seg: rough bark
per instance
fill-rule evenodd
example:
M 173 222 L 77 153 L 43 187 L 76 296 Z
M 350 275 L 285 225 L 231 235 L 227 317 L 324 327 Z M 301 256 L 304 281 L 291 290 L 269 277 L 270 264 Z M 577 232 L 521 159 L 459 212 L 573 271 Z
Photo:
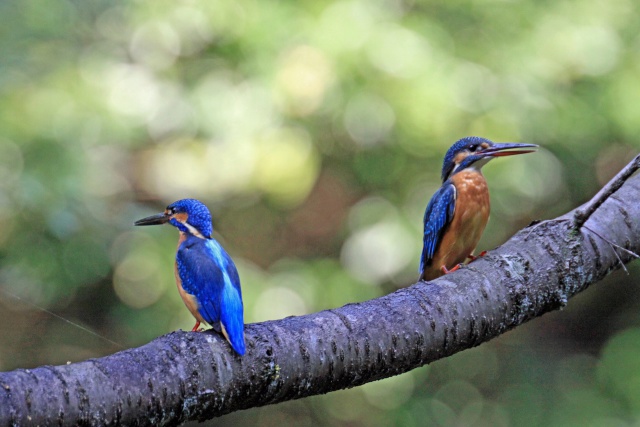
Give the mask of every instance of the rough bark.
M 505 244 L 457 272 L 428 283 L 422 282 L 377 299 L 317 313 L 246 326 L 247 354 L 242 358 L 234 354 L 224 340 L 213 332 L 195 333 L 178 331 L 161 337 L 142 347 L 124 351 L 102 358 L 66 365 L 0 373 L 0 425 L 119 425 L 175 425 L 190 420 L 205 420 L 238 410 L 290 400 L 356 386 L 407 371 L 487 341 L 543 313 L 563 307 L 569 298 L 632 259 L 640 250 L 640 175 L 630 177 L 617 192 L 610 192 L 603 203 L 592 210 L 587 203 L 581 212 L 589 212 L 583 226 L 574 219 L 575 210 L 556 220 L 540 223 L 519 232 Z

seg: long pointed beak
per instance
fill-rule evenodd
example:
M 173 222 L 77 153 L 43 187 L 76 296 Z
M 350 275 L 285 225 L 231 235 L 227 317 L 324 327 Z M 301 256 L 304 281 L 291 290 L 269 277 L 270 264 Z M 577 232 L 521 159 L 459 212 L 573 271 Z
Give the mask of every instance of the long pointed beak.
M 171 217 L 165 213 L 162 213 L 154 215 L 135 221 L 134 225 L 137 226 L 158 225 L 163 224 L 169 221 Z
M 482 155 L 488 157 L 496 157 L 509 156 L 528 153 L 535 152 L 535 148 L 538 148 L 538 145 L 534 144 L 514 143 L 495 143 L 489 147 L 481 152 Z M 523 149 L 521 148 L 534 148 L 532 149 Z

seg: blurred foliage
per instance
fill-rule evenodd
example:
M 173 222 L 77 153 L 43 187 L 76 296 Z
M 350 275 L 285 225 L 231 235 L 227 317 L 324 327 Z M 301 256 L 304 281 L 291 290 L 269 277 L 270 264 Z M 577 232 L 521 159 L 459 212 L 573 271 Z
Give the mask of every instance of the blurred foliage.
M 451 143 L 463 136 L 479 135 L 498 141 L 536 142 L 543 147 L 537 154 L 493 161 L 485 170 L 492 192 L 492 218 L 479 249 L 494 248 L 533 219 L 554 217 L 585 201 L 638 151 L 640 126 L 640 12 L 632 0 L 590 1 L 477 0 L 445 1 L 360 0 L 287 2 L 207 0 L 131 2 L 21 0 L 0 3 L 0 370 L 64 363 L 108 354 L 120 348 L 86 331 L 93 331 L 126 347 L 137 346 L 174 329 L 191 327 L 193 322 L 174 288 L 172 266 L 177 233 L 169 227 L 133 229 L 132 222 L 179 198 L 196 197 L 206 202 L 213 212 L 216 235 L 237 261 L 242 281 L 248 323 L 307 313 L 379 296 L 417 280 L 422 212 L 438 182 L 442 156 Z M 640 418 L 640 296 L 637 265 L 630 266 L 630 277 L 619 273 L 572 300 L 567 310 L 542 317 L 489 343 L 404 375 L 351 390 L 226 416 L 210 425 L 471 426 L 636 426 Z

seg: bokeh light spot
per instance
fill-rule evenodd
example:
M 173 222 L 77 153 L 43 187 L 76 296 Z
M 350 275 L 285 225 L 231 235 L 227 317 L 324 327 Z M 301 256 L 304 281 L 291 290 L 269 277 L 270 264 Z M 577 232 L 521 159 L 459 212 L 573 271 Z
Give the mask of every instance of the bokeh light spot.
M 109 105 L 115 112 L 123 114 L 146 121 L 156 113 L 158 105 L 161 101 L 161 94 L 157 83 L 151 73 L 146 69 L 138 65 L 119 64 L 111 67 L 107 72 L 105 77 L 106 83 L 110 90 L 109 97 Z
M 357 49 L 363 45 L 370 36 L 378 19 L 377 18 L 373 8 L 369 7 L 370 3 L 363 1 L 348 0 L 335 2 L 329 5 L 323 12 L 317 29 L 316 36 L 326 48 L 334 52 L 347 52 Z
M 290 50 L 283 56 L 281 68 L 278 73 L 277 79 L 279 86 L 283 92 L 292 113 L 296 115 L 303 116 L 313 113 L 319 106 L 323 100 L 326 92 L 334 77 L 332 68 L 327 57 L 322 52 L 315 48 L 307 45 L 301 45 Z
M 341 259 L 345 267 L 357 278 L 373 285 L 377 285 L 391 278 L 402 270 L 411 262 L 413 257 L 412 244 L 414 237 L 412 232 L 398 222 L 387 220 L 362 229 L 356 232 L 347 239 L 342 248 Z
M 637 412 L 640 411 L 640 359 L 637 354 L 640 354 L 640 328 L 631 328 L 617 334 L 608 342 L 603 351 L 600 362 L 597 368 L 597 377 L 599 382 L 614 396 L 621 398 Z
M 5 138 L 0 138 L 0 188 L 8 188 L 15 184 L 16 181 L 20 179 L 23 170 L 24 162 L 22 151 L 15 143 Z
M 253 313 L 254 319 L 259 321 L 279 319 L 287 316 L 307 314 L 307 307 L 302 298 L 298 293 L 291 289 L 283 287 L 271 287 L 263 292 L 257 299 L 254 306 Z
M 156 260 L 149 253 L 133 252 L 116 266 L 113 282 L 113 286 L 117 296 L 124 303 L 131 307 L 138 309 L 147 307 L 157 302 L 164 293 L 166 289 L 166 282 L 161 279 Z
M 294 205 L 303 200 L 308 194 L 316 180 L 319 172 L 319 163 L 318 154 L 311 142 L 308 133 L 300 129 L 282 128 L 269 133 L 262 137 L 258 146 L 259 152 L 258 156 L 259 160 L 256 164 L 254 178 L 255 185 L 277 202 L 287 205 Z
M 372 39 L 369 44 L 367 51 L 370 61 L 378 68 L 391 75 L 403 78 L 409 78 L 414 77 L 425 71 L 429 67 L 431 60 L 429 43 L 417 33 L 411 30 L 395 25 L 389 25 L 381 28 Z
M 159 70 L 164 69 L 173 64 L 180 52 L 180 38 L 174 29 L 168 23 L 157 21 L 152 21 L 142 25 L 136 29 L 131 41 L 130 48 L 131 55 L 134 59 L 150 68 Z
M 396 409 L 406 403 L 411 397 L 415 387 L 415 382 L 411 373 L 404 374 L 373 382 L 363 385 L 361 389 L 369 403 L 385 411 Z
M 345 110 L 344 121 L 345 127 L 354 141 L 363 146 L 373 145 L 381 142 L 385 140 L 392 129 L 395 122 L 395 115 L 393 110 L 385 100 L 371 93 L 362 93 L 352 98 L 349 102 Z

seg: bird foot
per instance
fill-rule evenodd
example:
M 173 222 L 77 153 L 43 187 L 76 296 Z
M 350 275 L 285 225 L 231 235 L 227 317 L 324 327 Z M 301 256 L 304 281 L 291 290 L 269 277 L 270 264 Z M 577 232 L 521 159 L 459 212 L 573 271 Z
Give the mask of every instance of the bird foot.
M 462 266 L 462 264 L 457 264 L 457 265 L 450 269 L 447 269 L 445 265 L 441 265 L 440 269 L 444 274 L 448 274 L 453 272 L 461 268 Z
M 191 332 L 200 332 L 204 330 L 204 328 L 200 328 L 200 326 L 201 322 L 197 321 L 194 327 L 192 328 Z
M 470 254 L 467 256 L 470 260 L 470 262 L 472 262 L 481 257 L 485 256 L 487 253 L 486 249 L 485 251 L 483 251 L 477 256 L 472 255 L 474 254 Z

